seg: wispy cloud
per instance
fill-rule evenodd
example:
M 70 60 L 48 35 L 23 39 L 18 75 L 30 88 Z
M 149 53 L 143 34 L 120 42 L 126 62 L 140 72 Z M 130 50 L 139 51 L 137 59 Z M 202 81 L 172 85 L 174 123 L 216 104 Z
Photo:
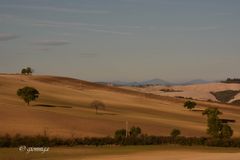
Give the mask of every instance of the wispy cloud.
M 41 40 L 43 41 L 38 41 L 33 44 L 39 45 L 50 46 L 58 46 L 70 44 L 70 42 L 69 41 L 61 40 Z
M 0 41 L 6 41 L 18 38 L 19 36 L 15 34 L 11 33 L 0 33 Z
M 170 27 L 164 28 L 164 30 L 179 31 L 195 31 L 193 32 L 204 31 L 215 30 L 221 27 L 215 26 L 191 26 L 193 27 L 185 26 L 177 26 L 175 27 Z
M 34 21 L 32 24 L 33 26 L 44 27 L 84 27 L 82 26 L 91 27 L 109 27 L 116 28 L 133 29 L 152 29 L 151 26 L 146 26 L 148 27 L 143 26 L 129 25 L 121 25 L 107 26 L 103 24 L 86 23 L 76 22 L 65 22 L 53 21 L 45 20 L 41 21 L 42 20 L 38 21 Z
M 203 31 L 214 30 L 220 27 L 212 26 L 203 26 L 201 27 L 188 27 L 190 28 L 186 27 L 187 32 L 188 31 Z
M 9 19 L 7 20 L 11 19 L 15 19 L 18 18 L 17 15 L 9 14 L 4 14 L 6 13 L 2 14 L 1 12 L 0 17 L 0 19 Z
M 112 34 L 125 35 L 131 35 L 132 33 L 131 32 L 127 32 L 115 31 L 111 30 L 99 29 L 95 29 L 91 28 L 93 29 L 87 28 L 86 27 L 87 30 L 97 32 L 108 33 Z
M 139 29 L 143 27 L 137 26 L 113 26 L 113 27 L 100 24 L 91 24 L 87 23 L 73 22 L 65 22 L 47 21 L 37 21 L 32 24 L 33 26 L 44 27 L 62 27 L 67 28 L 71 27 L 75 28 L 80 29 L 97 32 L 108 33 L 113 34 L 124 35 L 128 35 L 133 34 L 130 32 L 118 31 L 108 28 L 123 28 Z
M 25 5 L 0 5 L 0 8 L 12 8 L 23 9 L 27 10 L 25 9 L 34 10 L 43 10 L 47 11 L 62 12 L 76 13 L 89 14 L 109 14 L 110 12 L 111 11 L 103 10 L 93 10 L 87 9 L 87 10 L 72 8 L 52 7 L 54 6 L 41 6 Z
M 65 22 L 49 21 L 36 21 L 31 25 L 42 27 L 78 27 L 85 26 L 100 27 L 104 27 L 104 25 L 96 24 L 83 23 L 77 22 Z

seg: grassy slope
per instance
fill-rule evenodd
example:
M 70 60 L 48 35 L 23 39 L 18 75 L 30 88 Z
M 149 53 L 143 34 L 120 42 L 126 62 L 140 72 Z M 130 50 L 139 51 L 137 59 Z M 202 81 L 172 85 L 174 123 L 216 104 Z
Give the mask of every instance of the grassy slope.
M 137 125 L 141 127 L 144 133 L 159 135 L 168 135 L 173 128 L 179 128 L 185 136 L 194 136 L 205 135 L 206 125 L 206 117 L 202 117 L 201 112 L 191 112 L 184 109 L 182 105 L 184 100 L 159 96 L 148 96 L 137 92 L 129 91 L 112 87 L 107 87 L 83 81 L 72 79 L 59 77 L 45 76 L 32 76 L 10 75 L 0 75 L 0 134 L 10 133 L 14 134 L 18 133 L 31 135 L 34 134 L 41 134 L 46 130 L 47 134 L 51 136 L 105 136 L 112 136 L 115 130 L 121 128 L 125 127 L 125 121 L 128 120 L 130 125 Z M 224 118 L 236 119 L 237 123 L 233 125 L 236 137 L 240 135 L 240 129 L 239 125 L 240 117 L 240 108 L 232 106 L 216 104 L 207 102 L 199 102 L 199 108 L 203 109 L 208 106 L 218 106 L 224 113 Z M 33 106 L 26 106 L 23 101 L 16 96 L 16 89 L 27 85 L 35 87 L 39 90 L 41 94 L 39 100 L 30 104 Z M 90 108 L 89 105 L 95 99 L 103 101 L 107 106 L 105 111 L 101 111 L 101 114 L 96 115 L 95 110 Z M 46 105 L 51 107 L 44 107 L 40 105 Z

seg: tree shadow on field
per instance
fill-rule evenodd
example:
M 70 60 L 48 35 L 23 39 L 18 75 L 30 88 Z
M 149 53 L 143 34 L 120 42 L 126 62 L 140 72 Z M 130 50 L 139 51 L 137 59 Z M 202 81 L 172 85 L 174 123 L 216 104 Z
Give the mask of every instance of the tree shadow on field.
M 117 115 L 119 114 L 114 113 L 109 113 L 99 112 L 96 114 L 101 115 L 114 115 L 112 116 Z
M 43 104 L 36 104 L 32 106 L 48 107 L 55 107 L 68 108 L 73 108 L 70 106 L 63 106 L 57 105 Z

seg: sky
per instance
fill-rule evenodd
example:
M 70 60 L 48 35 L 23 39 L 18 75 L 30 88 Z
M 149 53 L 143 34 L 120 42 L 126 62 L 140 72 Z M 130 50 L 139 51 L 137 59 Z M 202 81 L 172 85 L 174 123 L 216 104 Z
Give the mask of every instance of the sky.
M 111 81 L 115 80 L 126 81 L 140 81 L 157 78 L 175 82 L 195 79 L 220 80 L 230 77 L 239 77 L 240 71 L 240 0 L 235 0 L 0 0 L 0 73 L 14 73 L 19 72 L 21 68 L 29 66 L 33 68 L 37 74 L 67 76 L 92 81 Z

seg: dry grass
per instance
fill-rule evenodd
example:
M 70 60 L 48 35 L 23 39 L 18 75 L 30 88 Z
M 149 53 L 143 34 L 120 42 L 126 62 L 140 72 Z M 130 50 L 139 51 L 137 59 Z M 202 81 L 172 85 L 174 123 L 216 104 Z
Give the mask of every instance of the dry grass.
M 27 155 L 26 152 L 22 152 L 18 151 L 18 148 L 4 148 L 0 149 L 0 160 L 35 160 L 39 159 L 52 160 L 133 160 L 131 159 L 147 160 L 145 159 L 152 160 L 160 159 L 169 160 L 189 160 L 193 159 L 200 160 L 223 160 L 228 159 L 235 160 L 239 160 L 240 150 L 235 148 L 220 148 L 191 146 L 191 147 L 182 146 L 174 145 L 164 145 L 160 146 L 120 146 L 122 147 L 117 146 L 89 147 L 68 147 L 70 148 L 62 147 L 56 147 L 52 148 L 47 152 L 43 154 L 40 152 L 31 152 Z
M 222 83 L 208 83 L 206 84 L 198 84 L 182 86 L 172 86 L 168 87 L 162 86 L 151 86 L 142 88 L 138 87 L 122 87 L 120 88 L 124 88 L 142 92 L 145 93 L 152 93 L 157 95 L 168 96 L 174 97 L 179 96 L 187 98 L 191 98 L 201 100 L 208 100 L 217 101 L 217 99 L 209 92 L 216 92 L 228 90 L 240 90 L 240 84 Z M 240 95 L 239 93 L 236 97 L 235 95 L 235 100 L 238 99 L 240 99 Z M 174 90 L 171 92 L 164 92 L 161 90 Z
M 191 112 L 183 108 L 183 100 L 161 96 L 148 95 L 134 91 L 130 91 L 113 87 L 108 87 L 88 82 L 67 78 L 47 76 L 32 76 L 10 75 L 0 75 L 0 126 L 0 134 L 8 133 L 13 134 L 19 133 L 24 135 L 43 134 L 44 130 L 51 136 L 60 136 L 64 137 L 79 136 L 112 136 L 115 130 L 121 128 L 125 127 L 125 121 L 128 120 L 130 126 L 137 125 L 141 127 L 144 133 L 158 135 L 168 135 L 173 128 L 177 128 L 181 130 L 183 135 L 190 136 L 200 136 L 205 135 L 206 125 L 206 117 L 203 117 L 200 112 Z M 206 102 L 197 102 L 200 104 L 198 109 L 203 109 L 209 106 L 219 107 L 224 113 L 224 118 L 236 119 L 236 122 L 233 126 L 236 136 L 240 136 L 240 128 L 239 124 L 240 118 L 240 109 L 234 106 L 224 105 Z M 35 102 L 31 103 L 32 106 L 25 105 L 23 101 L 16 96 L 17 89 L 26 85 L 37 88 L 41 94 L 39 99 Z M 106 105 L 106 110 L 100 112 L 97 116 L 94 109 L 90 108 L 90 103 L 94 100 L 98 100 L 103 101 Z

